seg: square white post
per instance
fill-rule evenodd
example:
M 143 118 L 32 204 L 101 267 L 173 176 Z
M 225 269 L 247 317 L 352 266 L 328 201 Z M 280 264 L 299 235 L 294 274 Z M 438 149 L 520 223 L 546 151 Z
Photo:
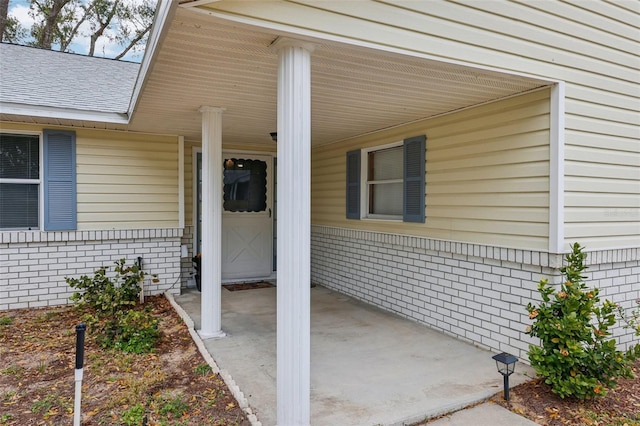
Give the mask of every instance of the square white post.
M 277 197 L 278 201 L 277 271 L 277 422 L 279 426 L 305 426 L 310 424 L 310 211 L 311 123 L 310 55 L 314 47 L 306 43 L 294 40 L 280 39 L 273 43 L 279 54 L 278 91 L 278 177 Z
M 203 338 L 223 337 L 225 335 L 221 328 L 221 275 L 222 243 L 221 239 L 223 198 L 222 165 L 222 118 L 223 108 L 204 106 L 199 110 L 202 114 L 202 230 L 201 285 L 201 327 L 198 333 Z

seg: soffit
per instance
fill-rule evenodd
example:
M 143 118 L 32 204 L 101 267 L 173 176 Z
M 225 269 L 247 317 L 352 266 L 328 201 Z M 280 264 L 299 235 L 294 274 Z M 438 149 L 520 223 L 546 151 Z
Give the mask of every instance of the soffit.
M 269 46 L 279 36 L 297 36 L 281 32 L 235 23 L 178 7 L 155 62 L 130 125 L 131 130 L 184 135 L 187 140 L 199 140 L 201 133 L 201 117 L 198 109 L 204 105 L 223 107 L 223 142 L 227 144 L 250 145 L 271 144 L 269 133 L 276 130 L 278 56 Z M 329 41 L 305 38 L 317 44 L 311 58 L 312 100 L 312 143 L 316 145 L 327 144 L 370 132 L 395 126 L 534 89 L 549 83 L 528 78 L 413 57 Z
M 187 140 L 200 140 L 201 118 L 198 109 L 203 105 L 226 108 L 223 118 L 223 143 L 243 145 L 271 144 L 269 133 L 276 130 L 278 57 L 269 45 L 279 36 L 299 37 L 294 34 L 228 21 L 179 7 L 168 30 L 141 96 L 129 128 L 133 130 L 184 135 Z M 325 40 L 307 38 L 317 45 L 312 55 L 312 144 L 317 145 L 335 142 L 366 133 L 410 122 L 534 89 L 549 83 L 529 78 L 408 56 Z

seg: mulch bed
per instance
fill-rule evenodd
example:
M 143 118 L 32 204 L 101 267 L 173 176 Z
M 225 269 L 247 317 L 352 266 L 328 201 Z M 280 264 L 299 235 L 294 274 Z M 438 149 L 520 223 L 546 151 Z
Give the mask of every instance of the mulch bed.
M 616 388 L 610 390 L 606 396 L 595 399 L 583 401 L 568 397 L 563 399 L 552 393 L 550 386 L 545 384 L 540 378 L 510 389 L 510 402 L 504 402 L 502 392 L 493 397 L 492 401 L 528 418 L 541 425 L 552 426 L 581 425 L 602 426 L 640 426 L 640 359 L 634 363 L 634 373 L 636 377 L 631 379 L 620 379 Z
M 88 329 L 85 347 L 84 379 L 82 383 L 82 425 L 119 425 L 123 424 L 172 425 L 223 425 L 249 426 L 250 423 L 220 376 L 211 372 L 192 339 L 185 324 L 163 295 L 147 298 L 146 305 L 160 321 L 159 327 L 161 337 L 152 354 L 129 354 L 114 350 L 106 350 L 99 347 Z M 71 425 L 73 418 L 75 351 L 75 326 L 82 321 L 82 313 L 69 306 L 41 309 L 25 309 L 0 312 L 0 425 Z M 133 410 L 137 408 L 142 412 L 136 417 Z

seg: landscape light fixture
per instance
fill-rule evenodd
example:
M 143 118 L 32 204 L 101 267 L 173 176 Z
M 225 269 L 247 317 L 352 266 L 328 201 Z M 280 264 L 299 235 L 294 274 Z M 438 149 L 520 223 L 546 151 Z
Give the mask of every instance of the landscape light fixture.
M 503 375 L 504 393 L 504 399 L 509 402 L 509 376 L 513 373 L 515 369 L 515 365 L 518 360 L 518 358 L 513 355 L 503 352 L 492 357 L 496 362 L 496 366 L 499 373 Z

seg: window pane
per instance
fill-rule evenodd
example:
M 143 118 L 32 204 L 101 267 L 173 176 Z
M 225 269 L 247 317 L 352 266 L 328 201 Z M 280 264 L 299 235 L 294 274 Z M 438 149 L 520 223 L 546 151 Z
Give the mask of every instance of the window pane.
M 382 150 L 369 153 L 369 173 L 368 180 L 380 181 L 378 180 L 403 179 L 403 150 L 402 146 Z
M 22 135 L 0 134 L 0 178 L 21 179 L 39 179 L 39 137 L 34 135 Z
M 266 195 L 267 189 L 266 180 L 267 166 L 266 162 L 258 160 L 249 160 L 232 158 L 224 160 L 224 208 L 226 211 L 241 212 L 258 212 L 266 210 Z
M 39 184 L 0 184 L 0 228 L 38 229 Z
M 380 184 L 370 185 L 369 199 L 370 203 L 369 214 L 393 215 L 402 215 L 403 193 L 403 183 L 389 183 L 387 184 Z

